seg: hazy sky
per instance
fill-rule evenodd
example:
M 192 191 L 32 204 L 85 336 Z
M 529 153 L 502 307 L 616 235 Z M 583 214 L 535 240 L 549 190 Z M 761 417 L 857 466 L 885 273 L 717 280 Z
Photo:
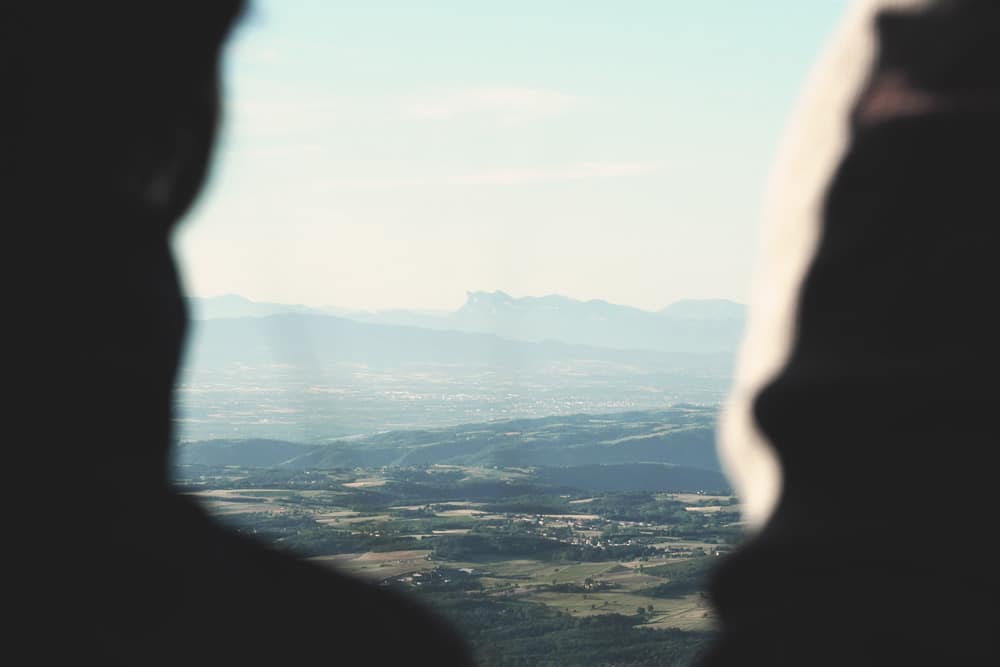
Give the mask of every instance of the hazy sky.
M 258 0 L 229 47 L 226 62 L 226 118 L 211 182 L 178 235 L 176 244 L 187 290 L 202 297 L 234 292 L 258 300 L 379 309 L 394 307 L 452 309 L 463 303 L 466 290 L 502 290 L 517 296 L 555 293 L 656 309 L 682 298 L 746 298 L 755 245 L 760 194 L 781 130 L 805 73 L 843 9 L 846 0 L 772 0 L 762 3 L 722 0 L 504 0 L 333 2 L 329 0 Z

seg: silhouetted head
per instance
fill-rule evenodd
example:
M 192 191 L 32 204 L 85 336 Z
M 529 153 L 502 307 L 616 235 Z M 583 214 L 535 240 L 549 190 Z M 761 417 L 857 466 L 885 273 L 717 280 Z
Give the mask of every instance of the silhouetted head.
M 61 198 L 82 196 L 107 202 L 119 198 L 126 209 L 138 209 L 168 227 L 189 208 L 204 179 L 214 139 L 218 112 L 218 75 L 220 48 L 244 5 L 241 0 L 146 2 L 123 1 L 55 3 L 28 1 L 4 4 L 0 11 L 1 48 L 4 95 L 4 162 L 22 189 L 58 191 Z
M 887 11 L 880 14 L 876 23 L 882 49 L 878 65 L 885 70 L 904 70 L 915 87 L 939 93 L 968 95 L 983 91 L 995 91 L 1000 82 L 1000 70 L 997 59 L 1000 54 L 1000 37 L 997 33 L 997 26 L 1000 21 L 1000 4 L 994 0 L 936 0 L 924 11 Z
M 244 4 L 241 0 L 53 2 L 26 0 L 0 3 L 0 211 L 18 265 L 16 293 L 27 297 L 17 304 L 19 344 L 11 345 L 30 366 L 21 380 L 24 423 L 39 424 L 46 443 L 58 448 L 62 471 L 88 495 L 131 479 L 139 487 L 164 477 L 171 426 L 172 390 L 187 320 L 168 245 L 168 230 L 187 210 L 201 188 L 210 161 L 218 117 L 220 51 Z M 30 456 L 47 457 L 45 447 L 25 449 Z

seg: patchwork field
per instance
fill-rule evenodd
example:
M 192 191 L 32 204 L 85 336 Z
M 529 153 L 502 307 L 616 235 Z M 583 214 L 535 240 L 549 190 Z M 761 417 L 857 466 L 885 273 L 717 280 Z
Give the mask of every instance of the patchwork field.
M 311 476 L 309 485 L 325 488 L 304 488 L 286 479 L 286 487 L 246 484 L 255 481 L 252 471 L 228 471 L 215 482 L 220 488 L 194 490 L 190 493 L 222 520 L 253 527 L 254 534 L 272 524 L 282 527 L 276 544 L 300 551 L 316 563 L 387 585 L 412 589 L 415 593 L 461 582 L 467 594 L 491 600 L 531 602 L 579 618 L 615 614 L 631 617 L 636 626 L 704 631 L 714 628 L 714 618 L 701 592 L 688 586 L 677 591 L 662 589 L 673 580 L 668 564 L 708 563 L 729 549 L 719 537 L 732 531 L 724 527 L 737 518 L 731 496 L 686 493 L 630 494 L 539 494 L 530 469 L 469 468 L 443 464 L 419 472 L 437 490 L 444 480 L 458 488 L 508 489 L 511 484 L 527 484 L 535 494 L 490 500 L 473 497 L 462 499 L 424 498 L 419 502 L 406 502 L 407 495 L 391 495 L 404 482 L 419 496 L 411 476 L 385 470 L 359 470 Z M 545 558 L 527 555 L 531 549 L 545 551 Z M 687 528 L 679 531 L 677 521 L 683 520 Z
M 619 665 L 688 667 L 711 639 L 715 621 L 703 595 L 709 570 L 742 540 L 739 509 L 715 452 L 716 393 L 705 394 L 705 375 L 683 375 L 674 361 L 652 368 L 644 356 L 641 364 L 630 365 L 629 376 L 641 375 L 639 386 L 616 375 L 624 362 L 566 361 L 534 367 L 531 376 L 502 377 L 478 367 L 464 369 L 459 386 L 420 364 L 373 370 L 365 364 L 337 364 L 338 384 L 284 367 L 259 367 L 262 376 L 246 384 L 246 372 L 213 371 L 188 380 L 180 392 L 181 445 L 176 448 L 175 483 L 232 530 L 293 557 L 360 578 L 436 609 L 469 641 L 483 667 L 515 665 Z M 562 380 L 576 373 L 583 383 L 567 394 Z M 667 392 L 653 387 L 686 386 Z

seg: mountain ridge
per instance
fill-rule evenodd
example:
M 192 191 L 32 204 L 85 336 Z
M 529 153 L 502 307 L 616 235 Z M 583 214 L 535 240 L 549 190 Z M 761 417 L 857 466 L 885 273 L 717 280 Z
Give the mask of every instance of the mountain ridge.
M 718 298 L 695 299 L 691 298 L 679 299 L 657 310 L 648 310 L 596 298 L 584 300 L 553 293 L 535 296 L 515 297 L 501 290 L 466 290 L 466 302 L 453 311 L 430 309 L 402 308 L 398 307 L 373 310 L 362 310 L 333 306 L 313 306 L 254 300 L 235 293 L 230 293 L 208 297 L 187 297 L 187 302 L 192 308 L 192 319 L 218 319 L 232 317 L 261 316 L 290 312 L 335 315 L 350 318 L 369 318 L 395 314 L 407 314 L 422 317 L 444 318 L 468 307 L 472 300 L 487 298 L 497 298 L 510 302 L 555 302 L 623 308 L 650 314 L 673 314 L 677 308 L 701 304 L 710 306 L 716 304 L 728 310 L 727 317 L 742 317 L 745 310 L 745 305 L 733 300 Z
M 729 350 L 667 352 L 662 350 L 610 348 L 555 340 L 527 341 L 505 338 L 496 334 L 454 330 L 439 330 L 410 326 L 367 323 L 336 316 L 295 313 L 281 313 L 260 317 L 221 318 L 194 322 L 187 349 L 187 363 L 194 368 L 215 368 L 235 364 L 278 364 L 320 369 L 338 363 L 386 365 L 413 363 L 468 364 L 514 369 L 530 364 L 557 361 L 598 361 L 618 363 L 656 364 L 667 363 L 684 367 L 720 366 L 729 363 Z
M 233 465 L 303 469 L 430 465 L 496 466 L 515 467 L 567 467 L 639 464 L 668 465 L 722 475 L 715 448 L 714 411 L 704 408 L 672 408 L 663 410 L 605 414 L 581 414 L 472 423 L 448 427 L 396 430 L 322 444 L 310 444 L 262 438 L 222 439 L 184 443 L 178 446 L 177 454 L 179 463 L 193 465 Z
M 411 327 L 439 331 L 490 334 L 512 341 L 535 343 L 554 341 L 569 344 L 623 350 L 652 350 L 675 353 L 735 353 L 745 320 L 745 306 L 723 299 L 687 299 L 678 301 L 654 312 L 595 299 L 582 301 L 554 294 L 537 297 L 514 297 L 504 292 L 469 291 L 463 305 L 452 313 L 440 314 L 402 310 L 366 312 L 329 308 L 321 309 L 295 304 L 258 303 L 237 295 L 190 299 L 192 318 L 199 321 L 294 314 L 335 317 L 367 324 Z

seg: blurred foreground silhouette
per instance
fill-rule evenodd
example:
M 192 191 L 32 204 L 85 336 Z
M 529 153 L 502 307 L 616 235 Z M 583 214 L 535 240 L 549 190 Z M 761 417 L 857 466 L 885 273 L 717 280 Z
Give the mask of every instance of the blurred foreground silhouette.
M 173 665 L 188 664 L 471 664 L 464 645 L 448 627 L 416 604 L 359 581 L 277 554 L 215 526 L 198 506 L 172 492 L 167 482 L 173 383 L 187 323 L 168 242 L 171 229 L 199 193 L 210 161 L 218 114 L 219 51 L 243 5 L 235 0 L 204 2 L 4 3 L 0 9 L 3 100 L 2 122 L 3 206 L 14 260 L 11 352 L 16 373 L 8 379 L 17 396 L 11 414 L 8 480 L 18 507 L 6 540 L 12 583 L 5 598 L 14 620 L 4 629 L 15 664 Z
M 185 314 L 168 244 L 170 232 L 198 194 L 209 166 L 217 119 L 219 51 L 242 5 L 232 0 L 206 2 L 6 3 L 0 6 L 0 71 L 4 88 L 0 136 L 9 302 L 7 461 L 8 652 L 28 664 L 470 664 L 463 642 L 429 612 L 369 585 L 278 555 L 216 527 L 197 506 L 172 492 L 167 482 L 173 382 L 185 329 Z M 877 22 L 878 54 L 850 117 L 848 146 L 825 190 L 818 247 L 798 293 L 790 357 L 753 399 L 753 419 L 779 455 L 784 484 L 776 508 L 758 534 L 718 571 L 712 587 L 723 631 L 706 665 L 995 664 L 999 658 L 996 603 L 1000 591 L 983 527 L 990 525 L 995 473 L 984 461 L 995 441 L 989 418 L 997 369 L 993 320 L 998 182 L 993 164 L 1000 148 L 1000 4 L 993 0 L 941 0 L 925 11 L 884 13 Z M 925 503 L 925 490 L 954 492 L 956 503 Z
M 998 182 L 995 160 L 1000 151 L 1000 3 L 993 0 L 943 0 L 935 2 L 873 0 L 856 4 L 890 6 L 862 29 L 874 30 L 875 50 L 868 74 L 837 121 L 847 132 L 842 150 L 821 179 L 816 211 L 808 203 L 782 211 L 796 236 L 818 216 L 818 240 L 799 289 L 793 294 L 790 351 L 750 395 L 745 415 L 777 454 L 783 484 L 755 491 L 753 476 L 744 476 L 742 493 L 762 493 L 754 507 L 768 507 L 768 494 L 775 492 L 774 512 L 753 516 L 764 525 L 715 575 L 711 589 L 723 631 L 704 665 L 822 665 L 997 664 L 1000 659 L 998 600 L 1000 593 L 993 556 L 979 538 L 992 521 L 997 471 L 985 462 L 996 441 L 993 408 L 997 375 L 997 329 L 992 314 L 996 281 Z M 744 455 L 736 442 L 744 386 L 738 384 L 723 434 L 734 464 Z M 824 137 L 802 135 L 801 159 L 788 164 L 808 172 L 808 152 L 824 149 Z M 756 330 L 751 304 L 751 344 L 744 346 L 744 364 L 754 365 L 754 353 L 769 341 Z M 833 55 L 849 71 L 856 50 Z M 773 315 L 774 294 L 762 294 L 758 304 Z M 802 199 L 794 189 L 774 196 Z M 829 113 L 829 106 L 805 110 L 817 114 Z M 800 174 L 785 174 L 793 184 Z

